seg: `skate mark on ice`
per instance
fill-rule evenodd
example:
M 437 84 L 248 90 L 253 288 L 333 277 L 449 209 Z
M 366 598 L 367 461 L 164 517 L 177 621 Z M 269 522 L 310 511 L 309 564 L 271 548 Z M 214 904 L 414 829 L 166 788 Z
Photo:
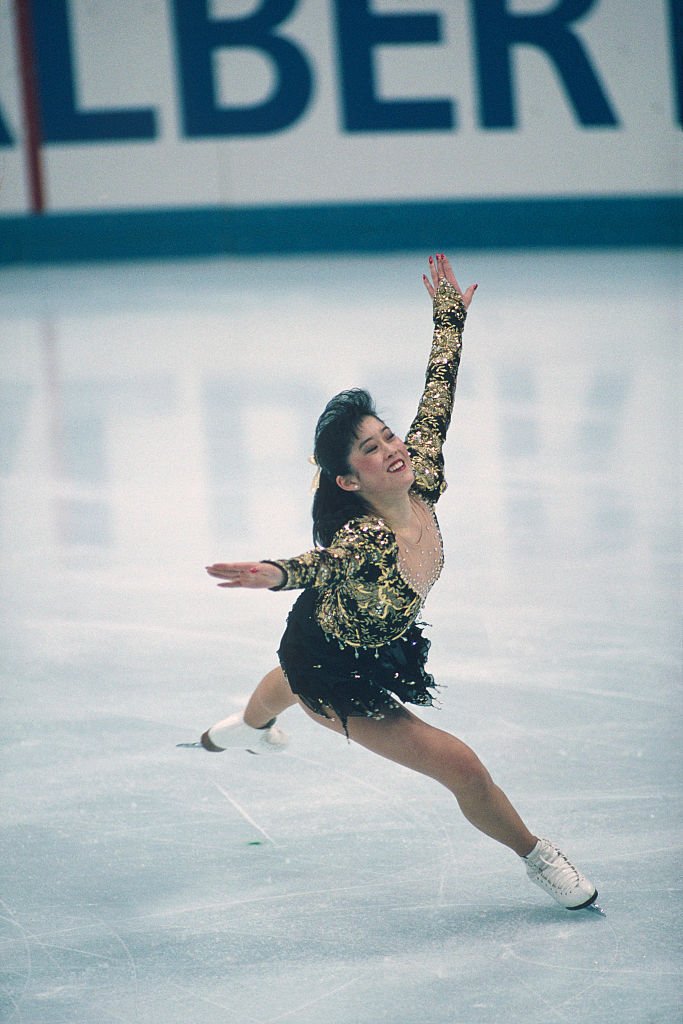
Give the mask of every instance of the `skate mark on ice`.
M 6 1019 L 6 1024 L 10 1024 L 10 1022 L 16 1019 L 23 1021 L 25 1020 L 23 1013 L 20 1008 L 20 1004 L 15 999 L 8 991 L 2 990 L 1 995 L 7 999 L 10 1004 L 10 1014 Z M 20 1001 L 23 997 L 23 992 L 19 997 Z
M 337 768 L 330 770 L 329 766 L 316 760 L 289 753 L 288 760 L 294 759 L 320 769 L 329 777 L 331 774 L 339 778 L 349 780 L 362 789 L 376 793 L 387 803 L 391 804 L 397 819 L 409 825 L 421 828 L 427 827 L 432 829 L 436 835 L 442 837 L 446 848 L 442 857 L 437 896 L 438 901 L 442 902 L 450 867 L 454 864 L 455 855 L 452 839 L 445 825 L 438 819 L 434 822 L 435 812 L 426 815 L 426 827 L 424 818 L 413 810 L 404 808 L 394 793 L 372 784 L 368 780 Z M 396 868 L 394 875 L 400 875 L 400 868 Z
M 520 985 L 533 996 L 535 1002 L 543 1004 L 549 1016 L 566 1024 L 573 1024 L 577 1019 L 577 1003 L 583 1005 L 589 994 L 614 975 L 614 964 L 618 957 L 620 949 L 620 943 L 614 929 L 610 926 L 614 939 L 614 946 L 609 961 L 602 966 L 596 963 L 589 967 L 572 966 L 562 962 L 553 963 L 518 954 L 513 943 L 503 943 L 502 959 L 543 967 L 545 971 L 566 971 L 590 975 L 592 980 L 588 980 L 580 985 L 580 990 L 554 1002 L 550 1002 L 543 993 L 521 977 L 516 976 L 516 983 Z M 562 938 L 568 933 L 564 930 Z
M 306 1010 L 320 1002 L 326 1000 L 344 990 L 355 984 L 368 975 L 369 972 L 361 972 L 349 980 L 330 989 L 319 996 L 298 1005 L 289 1010 L 261 1022 L 259 1024 L 275 1024 L 303 1011 L 301 1010 Z
M 173 980 L 169 980 L 169 985 L 190 997 L 193 1003 L 199 1001 L 206 1004 L 220 1009 L 229 1014 L 233 1012 L 233 1008 L 208 997 L 202 994 L 195 989 L 191 989 L 184 986 Z M 242 1021 L 252 1024 L 262 1024 L 256 1018 L 249 1016 L 248 1018 L 244 1017 Z
M 213 782 L 214 786 L 243 818 L 249 824 L 259 832 L 270 843 L 275 847 L 280 846 L 249 814 L 220 784 Z
M 411 825 L 416 825 L 416 815 L 399 804 L 397 797 L 391 792 L 371 783 L 365 778 L 359 777 L 347 771 L 332 767 L 327 764 L 317 760 L 288 752 L 288 760 L 296 760 L 319 769 L 326 777 L 333 776 L 350 781 L 362 789 L 368 790 L 377 794 L 387 801 L 395 805 L 395 810 L 397 818 Z
M 8 1019 L 8 1023 L 19 1013 L 23 1014 L 20 1007 L 33 977 L 33 959 L 30 938 L 40 944 L 39 940 L 28 931 L 16 918 L 15 912 L 4 900 L 0 899 L 0 904 L 9 916 L 1 916 L 0 920 L 8 923 L 19 932 L 24 947 L 26 962 L 26 971 L 21 990 L 15 998 L 5 989 L 4 993 L 13 1005 L 13 1011 Z
M 261 903 L 272 903 L 290 900 L 297 900 L 304 897 L 317 897 L 340 893 L 351 893 L 376 892 L 376 884 L 374 880 L 361 884 L 333 887 L 327 886 L 315 889 L 300 890 L 257 896 L 251 896 L 223 901 L 212 901 L 208 903 L 197 903 L 181 908 L 177 908 L 138 915 L 133 919 L 138 922 L 180 917 L 184 915 L 208 914 L 238 907 L 243 907 Z
M 572 1016 L 562 1018 L 573 1023 L 577 1018 L 576 1004 L 579 999 L 584 1003 L 588 995 L 600 985 L 617 974 L 623 973 L 615 965 L 618 961 L 621 949 L 621 943 L 618 935 L 613 925 L 604 918 L 605 924 L 613 938 L 613 948 L 605 963 L 601 965 L 596 961 L 592 966 L 586 967 L 569 965 L 565 962 L 559 963 L 551 963 L 519 954 L 512 946 L 508 947 L 506 955 L 510 958 L 526 964 L 531 964 L 546 969 L 592 975 L 593 980 L 581 986 L 580 991 L 575 993 L 560 1001 L 553 1007 L 554 1012 L 559 1012 L 560 1007 L 566 1008 Z M 541 1001 L 546 1002 L 541 993 L 534 990 L 532 986 L 524 985 Z M 583 912 L 577 911 L 577 915 Z
M 547 999 L 532 985 L 527 982 L 522 978 L 518 978 L 517 983 L 524 989 L 532 995 L 534 1002 L 541 1003 L 545 1008 L 547 1014 L 551 1017 L 566 1024 L 575 1024 L 575 1016 L 569 1016 L 560 1010 L 558 1006 L 554 1004 Z
M 129 947 L 123 938 L 115 928 L 109 924 L 101 917 L 91 912 L 90 915 L 94 923 L 101 927 L 104 933 L 112 936 L 115 941 L 121 948 L 124 954 L 124 959 L 129 965 L 132 982 L 131 986 L 133 998 L 134 1014 L 133 1020 L 138 1020 L 139 1016 L 139 980 L 136 961 Z
M 24 946 L 26 959 L 26 971 L 21 991 L 14 997 L 7 990 L 3 993 L 12 1004 L 13 1009 L 6 1022 L 25 1019 L 21 1006 L 34 975 L 34 950 L 39 950 L 54 967 L 55 971 L 59 972 L 62 964 L 52 953 L 73 953 L 110 964 L 115 962 L 115 958 L 68 945 L 63 945 L 56 941 L 42 937 L 20 923 L 9 905 L 0 899 L 0 903 L 8 914 L 0 916 L 0 920 L 12 925 L 20 934 Z M 92 920 L 89 926 L 112 936 L 115 942 L 123 949 L 125 962 L 129 965 L 136 1005 L 138 996 L 138 987 L 137 970 L 134 959 L 128 946 L 120 935 L 102 919 L 90 914 Z M 62 930 L 54 933 L 54 938 L 72 931 L 82 931 L 82 925 L 75 928 Z M 125 1020 L 111 1011 L 100 1008 L 100 1012 L 105 1013 L 114 1020 Z

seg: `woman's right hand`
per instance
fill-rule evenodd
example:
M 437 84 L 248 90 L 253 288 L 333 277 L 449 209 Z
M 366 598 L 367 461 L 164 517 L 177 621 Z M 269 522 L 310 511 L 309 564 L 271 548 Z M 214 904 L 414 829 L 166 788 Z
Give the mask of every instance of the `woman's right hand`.
M 241 562 L 239 563 L 218 563 L 206 567 L 207 573 L 212 577 L 223 580 L 218 586 L 224 588 L 234 588 L 269 589 L 280 586 L 285 582 L 285 574 L 278 566 L 265 562 Z

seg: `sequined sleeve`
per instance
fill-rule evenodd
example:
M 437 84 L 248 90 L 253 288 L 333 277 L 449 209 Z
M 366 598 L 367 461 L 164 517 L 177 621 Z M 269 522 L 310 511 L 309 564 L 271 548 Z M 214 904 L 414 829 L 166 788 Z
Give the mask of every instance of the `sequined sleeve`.
M 313 587 L 320 588 L 347 584 L 352 586 L 364 577 L 374 578 L 378 575 L 377 569 L 384 561 L 388 554 L 395 559 L 397 550 L 395 537 L 381 519 L 373 516 L 365 516 L 351 520 L 337 531 L 329 547 L 311 550 L 291 558 L 270 560 L 270 564 L 278 566 L 286 576 L 285 581 L 273 590 L 289 590 Z
M 416 416 L 405 439 L 415 471 L 415 488 L 431 503 L 435 503 L 446 488 L 442 449 L 451 418 L 462 344 L 462 335 L 467 314 L 462 298 L 450 283 L 442 280 L 434 297 L 433 304 L 434 333 L 427 367 L 425 387 Z

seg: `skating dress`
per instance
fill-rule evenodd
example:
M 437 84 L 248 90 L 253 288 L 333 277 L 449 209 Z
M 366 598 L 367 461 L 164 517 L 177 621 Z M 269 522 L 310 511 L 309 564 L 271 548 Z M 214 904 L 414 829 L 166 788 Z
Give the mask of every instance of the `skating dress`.
M 451 417 L 466 313 L 462 298 L 450 284 L 442 280 L 434 298 L 434 331 L 424 391 L 414 420 L 405 440 L 415 475 L 410 495 L 424 528 L 421 549 L 411 561 L 385 520 L 373 514 L 354 517 L 337 531 L 328 547 L 312 549 L 297 557 L 271 560 L 284 572 L 285 582 L 275 589 L 304 589 L 289 615 L 277 655 L 293 692 L 313 711 L 327 718 L 338 717 L 346 732 L 348 717 L 381 718 L 397 707 L 397 700 L 423 706 L 433 705 L 435 682 L 425 668 L 430 644 L 417 621 L 428 592 L 440 574 L 443 563 L 442 541 L 434 507 L 445 488 L 442 448 Z

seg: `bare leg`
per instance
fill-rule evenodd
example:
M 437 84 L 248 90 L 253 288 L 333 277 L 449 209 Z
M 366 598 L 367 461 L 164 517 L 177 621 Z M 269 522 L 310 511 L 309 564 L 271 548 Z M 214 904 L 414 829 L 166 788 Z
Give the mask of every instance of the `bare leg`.
M 350 738 L 373 752 L 428 776 L 440 782 L 454 794 L 465 817 L 481 831 L 524 856 L 533 849 L 538 839 L 527 828 L 505 794 L 494 782 L 474 751 L 455 736 L 431 726 L 403 707 L 398 707 L 396 712 L 382 719 L 350 718 L 348 724 Z M 244 718 L 248 725 L 259 728 L 297 702 L 281 669 L 277 667 L 266 674 L 256 688 L 245 709 Z M 315 714 L 302 704 L 304 711 L 315 721 L 343 735 L 341 723 L 335 718 L 327 719 Z
M 537 838 L 528 829 L 504 793 L 494 782 L 474 751 L 453 735 L 431 726 L 402 706 L 383 719 L 353 718 L 348 719 L 349 736 L 353 741 L 382 756 L 437 780 L 454 794 L 465 817 L 477 828 L 522 856 L 526 856 L 536 846 Z M 302 705 L 307 714 L 316 721 L 339 733 L 344 733 L 341 724 L 337 719 L 325 719 Z
M 297 703 L 297 698 L 292 692 L 281 668 L 277 667 L 266 674 L 255 689 L 245 709 L 244 718 L 246 724 L 256 728 L 260 728 L 289 707 Z

